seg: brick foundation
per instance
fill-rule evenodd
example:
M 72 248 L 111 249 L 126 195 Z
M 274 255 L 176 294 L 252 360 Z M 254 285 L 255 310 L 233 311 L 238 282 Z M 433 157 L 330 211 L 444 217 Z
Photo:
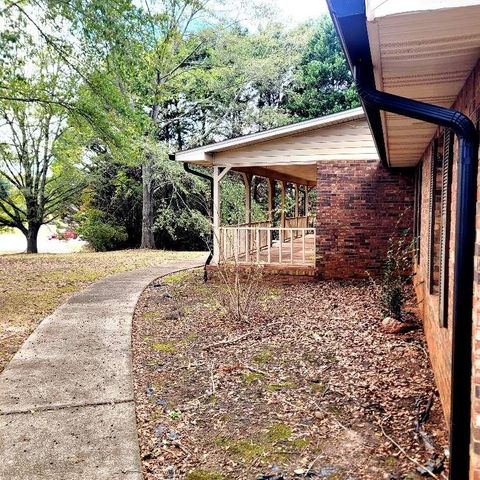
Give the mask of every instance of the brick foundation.
M 319 277 L 326 279 L 364 277 L 367 273 L 376 274 L 381 270 L 387 251 L 390 237 L 396 238 L 405 229 L 412 229 L 413 191 L 413 173 L 412 169 L 400 170 L 391 170 L 384 168 L 378 161 L 347 161 L 331 162 L 317 162 L 317 197 L 316 264 Z

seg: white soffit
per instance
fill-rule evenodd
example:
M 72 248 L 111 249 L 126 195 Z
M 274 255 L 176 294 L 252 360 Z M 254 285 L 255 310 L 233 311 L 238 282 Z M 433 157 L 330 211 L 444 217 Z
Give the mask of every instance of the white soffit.
M 376 85 L 379 90 L 446 107 L 451 107 L 469 75 L 480 57 L 480 0 L 367 0 L 367 25 Z M 429 141 L 436 131 L 436 126 L 388 113 L 382 113 L 383 125 L 389 163 L 393 166 L 413 166 L 418 162 Z

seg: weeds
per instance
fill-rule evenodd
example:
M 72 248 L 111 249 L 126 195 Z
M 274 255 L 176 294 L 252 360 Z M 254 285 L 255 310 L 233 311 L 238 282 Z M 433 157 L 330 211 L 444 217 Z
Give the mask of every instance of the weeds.
M 262 266 L 254 265 L 241 265 L 235 262 L 229 263 L 222 262 L 218 266 L 218 274 L 223 284 L 223 288 L 219 290 L 219 299 L 220 303 L 234 320 L 239 322 L 250 323 L 250 315 L 261 296 L 264 288 L 262 284 L 263 274 L 263 270 Z
M 370 277 L 375 293 L 375 295 L 380 304 L 382 313 L 385 317 L 389 316 L 401 321 L 403 314 L 403 307 L 406 301 L 405 294 L 405 287 L 411 280 L 413 276 L 412 265 L 412 261 L 414 250 L 414 241 L 410 235 L 410 229 L 405 229 L 399 238 L 390 237 L 388 243 L 388 249 L 384 264 L 382 273 L 377 280 Z

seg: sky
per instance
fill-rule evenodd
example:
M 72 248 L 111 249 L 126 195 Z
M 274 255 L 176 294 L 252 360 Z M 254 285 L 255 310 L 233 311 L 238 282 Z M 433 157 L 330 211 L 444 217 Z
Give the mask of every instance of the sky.
M 276 3 L 279 9 L 286 20 L 298 24 L 310 18 L 314 18 L 326 13 L 328 13 L 327 5 L 325 0 L 275 0 L 271 3 Z

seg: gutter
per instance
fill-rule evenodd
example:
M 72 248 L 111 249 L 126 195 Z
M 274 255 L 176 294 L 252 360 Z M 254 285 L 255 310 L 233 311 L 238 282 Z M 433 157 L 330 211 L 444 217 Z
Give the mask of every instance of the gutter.
M 459 154 L 457 176 L 456 222 L 452 335 L 451 396 L 450 431 L 450 479 L 467 479 L 469 475 L 469 461 L 471 417 L 471 402 L 473 295 L 474 252 L 475 238 L 476 178 L 477 174 L 478 152 L 477 134 L 474 125 L 468 117 L 459 111 L 425 103 L 379 91 L 368 85 L 360 63 L 354 66 L 354 75 L 358 92 L 364 104 L 372 108 L 397 114 L 438 125 L 450 129 L 457 135 L 459 143 Z
M 208 181 L 210 187 L 211 209 L 213 212 L 213 177 L 202 172 L 193 169 L 185 162 L 183 162 L 184 170 L 188 173 L 192 174 Z M 208 278 L 207 267 L 211 262 L 213 258 L 213 253 L 212 248 L 209 248 L 209 254 L 206 261 L 204 265 L 204 281 L 207 282 Z M 210 229 L 210 246 L 214 245 L 213 244 L 213 228 Z M 175 161 L 175 154 L 169 154 L 169 159 Z

